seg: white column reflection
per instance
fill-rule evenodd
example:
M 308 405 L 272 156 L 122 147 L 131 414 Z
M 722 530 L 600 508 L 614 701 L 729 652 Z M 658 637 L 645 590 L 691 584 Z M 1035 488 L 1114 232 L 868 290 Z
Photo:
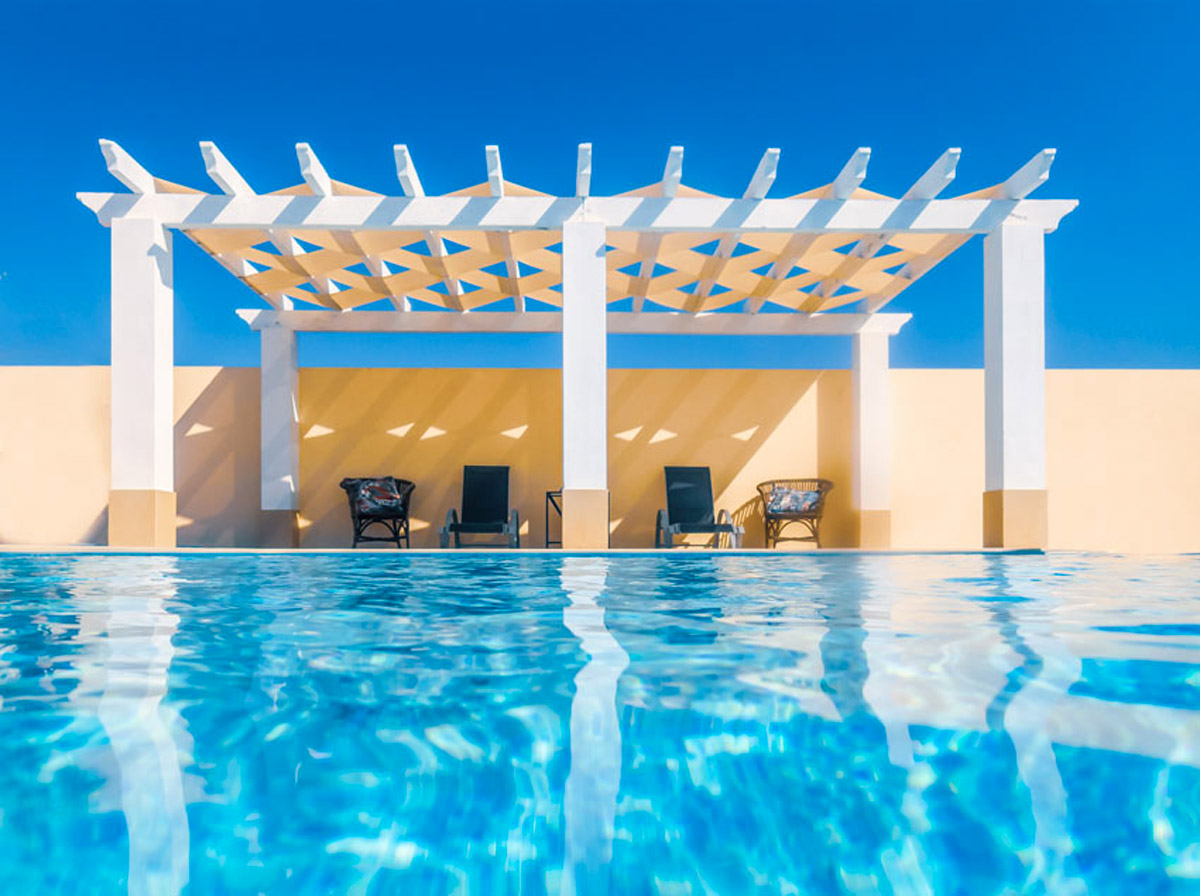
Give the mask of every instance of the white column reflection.
M 176 560 L 170 557 L 124 558 L 119 576 L 113 576 L 112 559 L 106 558 L 108 566 L 80 577 L 101 585 L 109 608 L 100 615 L 108 641 L 104 662 L 105 683 L 99 700 L 98 717 L 108 737 L 119 772 L 120 805 L 126 818 L 129 842 L 128 892 L 133 896 L 165 896 L 181 892 L 189 880 L 189 832 L 179 754 L 174 729 L 183 725 L 178 713 L 161 705 L 167 689 L 168 670 L 175 651 L 171 640 L 181 620 L 165 608 L 175 595 Z
M 570 602 L 564 609 L 564 624 L 579 640 L 589 659 L 576 676 L 570 723 L 571 764 L 565 787 L 564 813 L 565 829 L 565 855 L 562 894 L 608 890 L 607 875 L 611 854 L 622 759 L 622 742 L 616 706 L 617 683 L 630 658 L 604 624 L 605 609 L 597 603 L 606 586 L 608 560 L 601 557 L 563 557 L 560 582 Z
M 1018 775 L 1029 791 L 1035 830 L 1030 879 L 1041 881 L 1054 893 L 1086 893 L 1086 883 L 1066 870 L 1066 863 L 1074 848 L 1069 825 L 1067 796 L 1054 751 L 1054 739 L 1050 722 L 1072 685 L 1081 678 L 1082 662 L 1054 633 L 1056 597 L 1042 582 L 1044 565 L 1029 566 L 1018 560 L 995 558 L 993 574 L 1003 593 L 999 596 L 1036 598 L 1034 611 L 1025 614 L 1021 611 L 1030 604 L 997 604 L 1005 610 L 997 620 L 1008 632 L 1013 650 L 1021 655 L 1030 674 L 1001 709 L 1001 724 L 1014 745 Z

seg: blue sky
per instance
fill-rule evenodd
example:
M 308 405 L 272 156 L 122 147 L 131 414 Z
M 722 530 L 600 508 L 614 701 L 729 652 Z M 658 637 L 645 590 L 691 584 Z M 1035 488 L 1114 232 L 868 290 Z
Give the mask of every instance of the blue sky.
M 214 139 L 257 189 L 267 191 L 300 182 L 293 144 L 310 141 L 333 177 L 394 194 L 393 143 L 408 143 L 430 193 L 485 180 L 484 144 L 500 144 L 507 179 L 555 192 L 572 191 L 576 144 L 594 143 L 593 193 L 617 192 L 658 179 L 671 144 L 685 145 L 684 182 L 712 192 L 739 195 L 766 146 L 783 149 L 774 196 L 827 183 L 858 145 L 873 147 L 866 187 L 898 195 L 949 145 L 964 148 L 952 194 L 999 182 L 1044 146 L 1060 150 L 1048 183 L 1037 196 L 1080 199 L 1080 206 L 1047 241 L 1047 360 L 1056 367 L 1200 367 L 1200 304 L 1194 277 L 1190 200 L 1198 194 L 1200 71 L 1196 58 L 1200 4 L 1185 2 L 875 2 L 839 3 L 691 2 L 291 3 L 14 2 L 6 8 L 0 40 L 0 169 L 6 174 L 0 247 L 0 364 L 102 364 L 108 361 L 108 232 L 73 198 L 77 190 L 120 189 L 105 171 L 96 139 L 114 138 L 159 177 L 209 189 L 197 140 Z M 982 361 L 982 244 L 978 237 L 889 306 L 915 315 L 892 347 L 896 366 L 979 366 Z M 232 312 L 259 300 L 189 242 L 176 239 L 177 364 L 257 364 L 257 339 Z M 554 337 L 304 337 L 302 364 L 556 365 Z M 845 366 L 847 340 L 611 338 L 611 366 Z

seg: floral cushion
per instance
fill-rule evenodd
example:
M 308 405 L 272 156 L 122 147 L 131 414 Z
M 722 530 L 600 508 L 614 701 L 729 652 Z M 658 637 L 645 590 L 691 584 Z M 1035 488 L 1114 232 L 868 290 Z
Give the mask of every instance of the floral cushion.
M 809 511 L 816 507 L 821 496 L 819 491 L 808 491 L 779 486 L 774 486 L 767 503 L 767 513 L 796 513 Z
M 387 516 L 404 513 L 407 503 L 407 495 L 401 493 L 394 478 L 390 477 L 359 479 L 356 493 L 354 497 L 355 506 L 359 516 Z

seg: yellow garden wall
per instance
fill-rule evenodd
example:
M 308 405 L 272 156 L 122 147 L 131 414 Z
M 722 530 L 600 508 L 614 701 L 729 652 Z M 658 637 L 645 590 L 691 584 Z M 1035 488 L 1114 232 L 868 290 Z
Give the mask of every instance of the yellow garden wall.
M 303 547 L 346 546 L 348 526 L 345 499 L 336 483 L 344 476 L 390 473 L 415 480 L 413 546 L 433 546 L 447 507 L 458 504 L 462 463 L 507 463 L 513 468 L 512 493 L 522 514 L 525 544 L 541 546 L 544 490 L 558 486 L 561 465 L 559 372 L 554 370 L 384 370 L 304 369 L 301 373 L 301 536 Z M 610 472 L 614 548 L 652 545 L 654 513 L 663 502 L 662 465 L 683 462 L 711 465 L 719 501 L 747 525 L 747 546 L 761 545 L 763 533 L 753 485 L 771 477 L 819 474 L 835 481 L 824 530 L 829 546 L 851 545 L 854 520 L 849 510 L 850 384 L 848 371 L 617 371 L 610 372 Z M 1049 371 L 1047 378 L 1050 541 L 1052 548 L 1167 552 L 1200 551 L 1200 371 Z M 0 367 L 0 544 L 104 543 L 108 482 L 108 368 Z M 894 370 L 893 375 L 893 545 L 898 548 L 979 548 L 983 481 L 983 375 L 979 370 Z M 180 545 L 258 545 L 258 374 L 254 368 L 178 368 L 176 375 L 176 469 Z

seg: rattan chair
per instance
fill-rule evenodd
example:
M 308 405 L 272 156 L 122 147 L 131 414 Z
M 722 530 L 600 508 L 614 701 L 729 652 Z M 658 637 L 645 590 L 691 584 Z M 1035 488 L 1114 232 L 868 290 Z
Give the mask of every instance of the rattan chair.
M 409 513 L 410 497 L 416 485 L 410 481 L 389 476 L 370 478 L 344 478 L 339 485 L 347 493 L 354 532 L 352 545 L 355 549 L 360 542 L 394 542 L 397 547 L 409 547 Z M 371 526 L 383 527 L 387 531 L 387 535 L 364 534 L 366 529 Z
M 762 502 L 766 548 L 772 548 L 777 545 L 784 527 L 792 523 L 799 523 L 810 534 L 790 537 L 781 540 L 812 541 L 820 548 L 820 524 L 824 509 L 826 496 L 834 486 L 830 480 L 815 478 L 792 478 L 773 480 L 761 483 L 757 487 Z M 771 510 L 771 497 L 776 488 L 784 488 L 799 492 L 810 492 L 818 494 L 815 503 L 806 510 L 794 511 Z

